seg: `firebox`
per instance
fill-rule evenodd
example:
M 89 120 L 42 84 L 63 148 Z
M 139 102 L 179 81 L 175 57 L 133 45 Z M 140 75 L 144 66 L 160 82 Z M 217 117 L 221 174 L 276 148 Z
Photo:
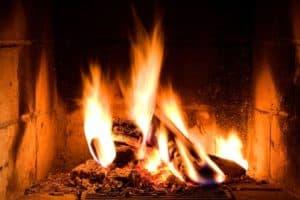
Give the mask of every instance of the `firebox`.
M 52 0 L 39 1 L 31 0 L 26 2 L 0 0 L 0 181 L 0 199 L 8 200 L 67 199 L 71 200 L 112 199 L 226 199 L 230 200 L 261 199 L 296 199 L 300 197 L 299 169 L 300 123 L 299 118 L 300 70 L 298 58 L 300 11 L 300 4 L 297 0 L 279 1 L 218 1 L 214 2 L 134 1 L 100 1 L 68 2 Z

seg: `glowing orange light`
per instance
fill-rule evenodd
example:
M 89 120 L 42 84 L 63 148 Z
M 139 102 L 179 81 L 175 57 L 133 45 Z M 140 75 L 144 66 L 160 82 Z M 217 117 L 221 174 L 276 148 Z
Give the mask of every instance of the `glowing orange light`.
M 168 148 L 168 138 L 166 130 L 163 126 L 160 126 L 159 131 L 158 129 L 158 134 L 157 139 L 158 137 L 158 143 L 160 158 L 166 165 L 169 171 L 180 180 L 183 181 L 185 181 L 184 180 L 180 172 L 175 168 L 173 164 L 170 160 Z
M 220 156 L 220 157 L 234 161 L 243 167 L 243 168 L 248 169 L 248 163 L 246 159 L 244 159 L 242 152 L 243 145 L 239 137 L 238 136 L 236 131 L 232 131 L 228 134 L 230 135 L 226 138 L 220 137 L 219 136 L 216 140 L 216 155 Z
M 167 87 L 169 88 L 162 89 L 159 96 L 158 104 L 164 113 L 182 133 L 185 137 L 189 139 L 193 145 L 195 151 L 201 159 L 202 165 L 207 164 L 215 171 L 217 175 L 214 181 L 217 182 L 224 182 L 225 176 L 219 168 L 208 156 L 202 147 L 201 143 L 196 137 L 192 137 L 194 134 L 189 133 L 188 129 L 184 122 L 183 112 L 180 106 L 180 102 L 179 98 L 172 89 L 171 87 Z M 196 169 L 192 161 L 192 157 L 183 142 L 176 138 L 176 143 L 185 166 L 186 173 L 191 180 L 197 183 L 205 184 L 208 181 L 202 177 Z
M 158 86 L 161 67 L 163 55 L 162 34 L 161 33 L 160 24 L 156 24 L 153 31 L 150 34 L 146 32 L 142 26 L 138 26 L 136 38 L 132 43 L 132 51 L 131 82 L 130 87 L 123 87 L 126 102 L 130 109 L 130 114 L 143 133 L 143 140 L 137 156 L 140 159 L 144 158 L 146 142 L 149 137 L 151 122 L 155 106 L 155 102 L 156 92 Z
M 161 164 L 160 156 L 159 155 L 159 151 L 158 153 L 157 149 L 153 149 L 149 155 L 148 156 L 146 160 L 146 162 L 144 166 L 148 171 L 152 173 L 156 173 L 160 164 Z
M 137 34 L 135 39 L 132 43 L 132 49 L 131 53 L 132 59 L 130 85 L 121 84 L 121 88 L 124 95 L 124 99 L 129 111 L 130 118 L 134 120 L 136 125 L 140 128 L 143 138 L 137 152 L 137 158 L 145 169 L 152 174 L 160 175 L 162 180 L 166 180 L 167 177 L 172 174 L 182 181 L 190 181 L 201 184 L 220 182 L 224 181 L 225 177 L 223 173 L 219 168 L 209 157 L 204 150 L 199 138 L 187 128 L 184 113 L 180 106 L 180 100 L 171 87 L 165 88 L 160 90 L 159 96 L 157 99 L 157 92 L 163 56 L 163 42 L 160 24 L 156 24 L 152 33 L 147 33 L 142 26 L 138 26 Z M 112 116 L 111 107 L 112 103 L 108 86 L 110 85 L 104 78 L 98 66 L 93 64 L 90 69 L 91 75 L 83 77 L 84 88 L 83 97 L 84 125 L 84 130 L 90 153 L 97 162 L 104 167 L 109 166 L 114 160 L 116 156 L 116 150 L 112 133 Z M 157 127 L 151 125 L 155 112 L 157 119 L 158 106 L 165 117 L 166 121 L 161 120 L 159 128 L 154 130 Z M 214 172 L 215 176 L 209 179 L 201 175 L 199 168 L 208 165 Z M 181 158 L 170 158 L 169 151 L 169 145 L 175 144 L 173 147 Z M 173 133 L 168 124 L 174 124 L 173 129 L 179 132 Z M 150 143 L 154 136 L 157 142 Z M 179 167 L 177 162 L 182 162 Z M 171 138 L 168 136 L 174 134 Z M 145 156 L 147 151 L 148 156 Z
M 91 77 L 83 77 L 84 89 L 83 105 L 84 115 L 84 130 L 89 149 L 91 154 L 96 161 L 104 167 L 106 167 L 113 162 L 116 155 L 115 145 L 114 144 L 111 131 L 112 127 L 112 118 L 110 114 L 110 103 L 108 90 L 107 85 L 103 79 L 102 75 L 98 66 L 94 65 L 90 67 Z

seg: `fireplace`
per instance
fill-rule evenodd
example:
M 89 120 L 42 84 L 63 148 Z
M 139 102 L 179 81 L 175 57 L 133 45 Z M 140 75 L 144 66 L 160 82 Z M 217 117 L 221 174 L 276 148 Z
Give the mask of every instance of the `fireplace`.
M 171 199 L 296 199 L 300 194 L 298 169 L 300 164 L 298 153 L 299 149 L 299 105 L 300 69 L 298 65 L 299 15 L 300 4 L 293 0 L 286 1 L 206 2 L 199 3 L 164 1 L 133 1 L 111 2 L 92 1 L 82 2 L 38 1 L 30 0 L 26 4 L 18 1 L 0 1 L 0 110 L 0 199 Z

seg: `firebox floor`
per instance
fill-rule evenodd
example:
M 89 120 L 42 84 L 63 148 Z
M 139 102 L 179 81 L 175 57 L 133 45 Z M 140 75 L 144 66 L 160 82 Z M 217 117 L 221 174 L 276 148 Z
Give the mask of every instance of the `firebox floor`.
M 283 189 L 273 185 L 265 183 L 258 182 L 256 183 L 241 183 L 233 184 L 229 186 L 232 193 L 236 200 L 297 200 L 297 198 L 293 196 Z
M 256 184 L 252 183 L 240 183 L 242 184 L 236 183 L 238 184 L 231 184 L 227 186 L 223 189 L 211 189 L 201 190 L 195 194 L 183 195 L 181 194 L 169 196 L 159 196 L 145 195 L 141 196 L 119 197 L 110 197 L 99 195 L 84 193 L 81 198 L 75 195 L 67 194 L 49 194 L 45 193 L 33 194 L 23 196 L 20 200 L 115 200 L 119 199 L 138 200 L 151 200 L 155 199 L 170 200 L 214 200 L 212 199 L 219 200 L 297 200 L 297 199 L 284 190 L 275 186 L 269 184 L 263 183 Z

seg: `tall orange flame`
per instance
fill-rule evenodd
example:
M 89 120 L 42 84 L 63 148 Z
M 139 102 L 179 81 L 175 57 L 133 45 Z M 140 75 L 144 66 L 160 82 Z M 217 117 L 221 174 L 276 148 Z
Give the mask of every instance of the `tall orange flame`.
M 144 156 L 145 152 L 145 145 L 149 135 L 151 125 L 151 121 L 154 112 L 156 91 L 158 86 L 161 67 L 163 55 L 163 51 L 162 38 L 160 25 L 159 23 L 154 26 L 154 30 L 150 34 L 146 32 L 142 26 L 138 26 L 136 38 L 132 44 L 132 57 L 131 86 L 125 92 L 125 96 L 127 104 L 130 108 L 130 114 L 143 133 L 143 138 L 142 145 L 138 154 L 138 156 L 141 160 Z
M 99 66 L 95 65 L 90 66 L 91 77 L 83 76 L 84 92 L 83 97 L 84 119 L 84 130 L 90 152 L 93 157 L 101 166 L 106 167 L 113 162 L 116 155 L 115 145 L 114 144 L 111 131 L 112 129 L 112 119 L 110 109 L 110 100 L 107 85 L 109 85 L 105 82 L 100 70 Z

